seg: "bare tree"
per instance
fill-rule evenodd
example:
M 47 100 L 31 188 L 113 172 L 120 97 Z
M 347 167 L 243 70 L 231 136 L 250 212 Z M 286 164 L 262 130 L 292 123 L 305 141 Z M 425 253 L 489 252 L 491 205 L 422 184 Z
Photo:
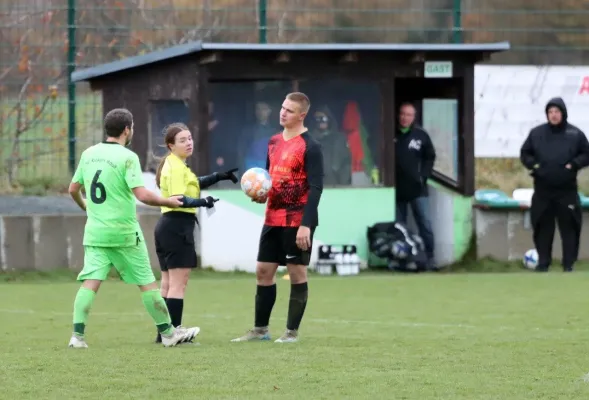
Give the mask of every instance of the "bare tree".
M 63 49 L 52 45 L 52 40 L 59 40 L 59 31 L 50 26 L 54 13 L 46 10 L 35 12 L 22 8 L 13 9 L 1 16 L 12 21 L 7 24 L 0 22 L 5 27 L 1 33 L 0 41 L 15 44 L 11 47 L 5 46 L 1 58 L 14 61 L 0 73 L 0 94 L 3 106 L 0 110 L 0 137 L 5 143 L 2 150 L 2 168 L 9 187 L 18 187 L 18 169 L 21 164 L 43 155 L 57 151 L 49 145 L 32 152 L 21 152 L 23 142 L 37 140 L 23 138 L 24 134 L 34 128 L 40 123 L 48 105 L 58 97 L 58 88 L 65 78 L 66 68 L 51 69 L 47 65 L 61 65 Z M 40 31 L 40 27 L 49 27 Z
M 66 158 L 67 130 L 63 126 L 60 132 L 54 132 L 50 126 L 42 127 L 49 119 L 57 118 L 50 113 L 67 114 L 63 107 L 52 107 L 58 98 L 65 96 L 65 83 L 67 79 L 67 64 L 68 40 L 67 11 L 50 1 L 28 3 L 24 0 L 0 8 L 0 42 L 11 45 L 0 46 L 0 58 L 11 62 L 0 71 L 0 140 L 4 141 L 0 154 L 0 167 L 4 180 L 3 187 L 19 187 L 19 168 L 26 163 L 34 163 L 44 156 L 55 154 L 57 163 Z M 76 12 L 77 37 L 76 64 L 83 67 L 94 65 L 155 50 L 159 48 L 201 39 L 205 40 L 218 34 L 228 11 L 218 12 L 213 11 L 212 0 L 206 0 L 198 4 L 190 1 L 172 0 L 161 0 L 156 9 L 148 8 L 143 0 L 79 0 Z M 187 12 L 188 7 L 195 11 Z

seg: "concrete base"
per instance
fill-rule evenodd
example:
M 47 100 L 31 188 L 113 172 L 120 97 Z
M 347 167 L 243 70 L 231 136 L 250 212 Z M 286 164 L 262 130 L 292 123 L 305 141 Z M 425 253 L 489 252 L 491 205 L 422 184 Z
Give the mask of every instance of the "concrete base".
M 26 270 L 45 271 L 58 268 L 68 268 L 75 271 L 80 271 L 83 265 L 84 253 L 82 242 L 86 219 L 86 215 L 69 215 L 0 216 L 0 266 L 3 271 Z M 151 267 L 155 270 L 159 270 L 153 237 L 154 228 L 160 216 L 158 213 L 138 214 L 139 223 L 144 233 L 150 257 Z M 195 234 L 196 243 L 199 243 L 199 232 L 197 227 Z
M 527 250 L 534 248 L 531 225 L 529 219 L 529 210 L 474 209 L 477 244 L 477 252 L 478 258 L 491 257 L 498 260 L 509 261 L 521 261 Z M 580 241 L 581 241 L 579 259 L 589 260 L 589 248 L 581 244 L 589 242 L 589 212 L 583 211 L 583 229 Z M 554 263 L 560 262 L 562 255 L 561 241 L 559 232 L 557 227 L 552 251 Z

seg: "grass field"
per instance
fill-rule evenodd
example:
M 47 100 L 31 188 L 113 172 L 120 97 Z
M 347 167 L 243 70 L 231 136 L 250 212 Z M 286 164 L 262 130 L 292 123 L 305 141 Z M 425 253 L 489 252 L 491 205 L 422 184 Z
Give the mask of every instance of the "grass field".
M 144 312 L 137 289 L 113 280 L 105 284 L 96 299 L 87 330 L 88 350 L 66 349 L 71 329 L 71 306 L 78 285 L 72 281 L 23 280 L 0 283 L 0 333 L 3 345 L 0 367 L 1 398 L 13 399 L 30 398 L 58 399 L 71 398 L 279 399 L 454 399 L 589 399 L 589 385 L 583 378 L 589 371 L 589 354 L 586 340 L 589 333 L 589 272 L 563 273 L 548 273 L 404 275 L 364 274 L 358 277 L 312 277 L 309 303 L 298 344 L 252 343 L 229 343 L 230 339 L 241 334 L 251 325 L 254 289 L 252 275 L 195 273 L 189 287 L 185 309 L 185 323 L 201 326 L 200 344 L 167 349 L 152 343 L 156 330 Z M 273 336 L 278 337 L 284 327 L 290 282 L 278 280 L 278 298 L 271 324 Z

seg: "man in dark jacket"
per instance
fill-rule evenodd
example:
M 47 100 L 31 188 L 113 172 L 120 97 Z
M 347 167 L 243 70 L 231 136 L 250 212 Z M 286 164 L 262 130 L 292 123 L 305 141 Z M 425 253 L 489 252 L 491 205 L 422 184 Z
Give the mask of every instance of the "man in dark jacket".
M 346 137 L 338 128 L 336 121 L 328 107 L 325 106 L 318 109 L 313 116 L 314 120 L 311 124 L 312 127 L 310 131 L 311 136 L 320 143 L 323 151 L 324 169 L 324 185 L 330 186 L 347 185 L 351 185 L 351 156 Z
M 436 269 L 434 258 L 434 239 L 429 208 L 427 181 L 432 172 L 436 156 L 433 144 L 427 132 L 415 124 L 416 110 L 412 104 L 406 103 L 400 107 L 397 132 L 395 140 L 396 166 L 396 220 L 407 224 L 408 209 L 410 206 L 420 235 L 424 243 L 428 261 L 426 269 Z
M 522 146 L 520 157 L 522 163 L 530 171 L 534 181 L 534 192 L 530 211 L 534 243 L 539 256 L 537 271 L 547 271 L 552 261 L 552 247 L 555 229 L 555 220 L 557 220 L 562 241 L 563 270 L 568 272 L 573 270 L 573 265 L 577 261 L 582 223 L 582 213 L 578 194 L 577 175 L 579 170 L 589 165 L 589 143 L 584 133 L 573 125 L 567 122 L 567 111 L 564 101 L 560 98 L 552 98 L 545 107 L 548 122 L 532 129 Z

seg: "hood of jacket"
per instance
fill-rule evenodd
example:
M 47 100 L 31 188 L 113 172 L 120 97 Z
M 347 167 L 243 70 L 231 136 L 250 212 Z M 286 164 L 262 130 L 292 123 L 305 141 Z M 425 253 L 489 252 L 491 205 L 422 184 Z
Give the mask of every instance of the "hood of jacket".
M 561 111 L 562 115 L 562 122 L 554 127 L 562 128 L 566 127 L 567 122 L 568 118 L 568 114 L 566 106 L 564 100 L 560 97 L 556 97 L 551 99 L 550 99 L 546 105 L 545 110 L 546 116 L 548 116 L 548 112 L 549 108 L 554 107 L 556 107 Z M 553 125 L 549 123 L 552 127 Z

